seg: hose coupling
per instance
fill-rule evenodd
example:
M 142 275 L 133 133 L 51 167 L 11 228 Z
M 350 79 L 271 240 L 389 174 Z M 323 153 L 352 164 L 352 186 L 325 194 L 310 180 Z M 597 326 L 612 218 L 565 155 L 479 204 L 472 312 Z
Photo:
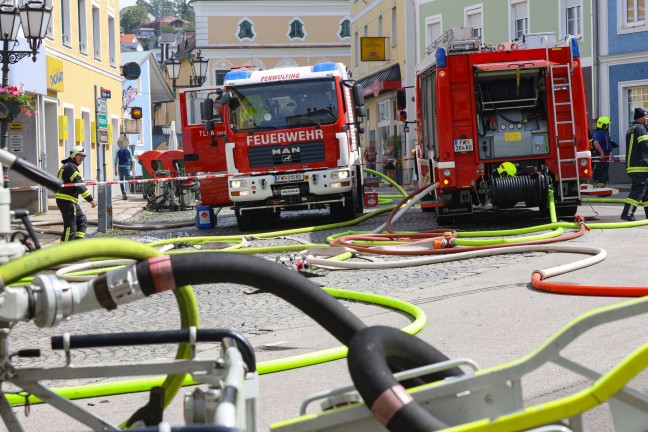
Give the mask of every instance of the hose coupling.
M 108 293 L 116 305 L 126 304 L 146 297 L 141 287 L 138 279 L 135 265 L 131 265 L 129 266 L 106 273 L 106 281 Z

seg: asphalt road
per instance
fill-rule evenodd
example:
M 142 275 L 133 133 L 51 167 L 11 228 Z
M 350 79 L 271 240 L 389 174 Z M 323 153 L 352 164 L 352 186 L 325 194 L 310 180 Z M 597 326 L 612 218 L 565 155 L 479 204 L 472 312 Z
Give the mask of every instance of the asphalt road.
M 592 309 L 620 302 L 622 298 L 573 296 L 543 293 L 530 286 L 532 271 L 580 260 L 579 254 L 529 252 L 520 254 L 491 256 L 397 269 L 326 271 L 310 279 L 324 286 L 386 295 L 410 302 L 423 310 L 428 322 L 418 336 L 452 358 L 471 358 L 484 368 L 506 363 L 527 355 L 571 320 Z M 246 295 L 244 286 L 232 284 L 194 286 L 201 316 L 201 327 L 225 327 L 240 331 L 251 341 L 259 362 L 314 352 L 339 345 L 335 340 L 303 313 L 272 294 L 262 291 Z M 40 330 L 30 323 L 16 325 L 11 335 L 11 350 L 30 347 L 42 347 L 44 355 L 38 359 L 18 359 L 20 367 L 61 364 L 61 356 L 48 350 L 49 336 L 68 331 L 74 333 L 95 333 L 178 328 L 179 319 L 174 296 L 162 294 L 107 312 L 96 312 L 76 316 L 52 330 Z M 607 251 L 607 258 L 599 264 L 553 278 L 557 282 L 609 286 L 641 286 L 645 269 L 646 226 L 618 229 L 592 229 L 568 244 L 601 247 Z M 345 360 L 260 376 L 259 430 L 267 430 L 269 424 L 296 416 L 302 400 L 312 393 L 347 384 L 350 380 Z M 636 347 L 648 342 L 645 333 L 645 316 L 621 321 L 596 329 L 579 339 L 565 351 L 570 358 L 600 372 L 608 370 Z M 524 378 L 523 395 L 527 404 L 539 403 L 574 393 L 587 384 L 584 378 L 548 365 Z M 234 216 L 228 209 L 218 215 L 218 225 L 212 230 L 198 230 L 192 227 L 151 231 L 137 230 L 114 230 L 106 235 L 146 242 L 168 238 L 238 234 Z M 74 357 L 76 364 L 135 361 L 174 357 L 175 347 L 158 347 L 81 350 Z M 455 227 L 464 232 L 535 226 L 546 222 L 533 211 L 482 214 L 471 224 Z M 115 422 L 123 421 L 149 398 L 145 393 L 78 401 L 82 406 Z M 354 226 L 321 231 L 313 230 L 261 240 L 247 236 L 251 246 L 274 246 L 299 242 L 324 243 L 328 235 L 345 230 L 370 231 L 385 221 L 385 213 Z M 27 430 L 69 431 L 85 429 L 47 406 L 35 405 L 26 419 L 22 407 L 15 407 Z M 366 323 L 402 327 L 411 321 L 408 315 L 382 307 L 352 302 L 343 303 Z M 619 204 L 586 204 L 578 211 L 591 224 L 619 221 Z M 396 225 L 397 230 L 422 231 L 437 228 L 433 214 L 412 208 Z M 299 215 L 286 213 L 270 230 L 317 225 L 328 221 L 325 211 Z M 152 223 L 193 219 L 195 211 L 180 212 L 133 212 L 128 223 Z M 600 432 L 613 430 L 611 417 L 604 405 L 584 415 L 585 430 Z M 182 424 L 182 398 L 178 395 L 164 417 L 173 424 Z M 648 385 L 643 372 L 632 384 L 644 392 Z M 377 256 L 370 259 L 386 262 L 407 259 L 402 257 Z M 267 253 L 260 255 L 272 260 L 281 253 Z M 213 354 L 213 348 L 203 348 L 199 354 Z M 313 404 L 309 411 L 316 412 L 319 404 Z M 103 382 L 98 377 L 90 382 Z

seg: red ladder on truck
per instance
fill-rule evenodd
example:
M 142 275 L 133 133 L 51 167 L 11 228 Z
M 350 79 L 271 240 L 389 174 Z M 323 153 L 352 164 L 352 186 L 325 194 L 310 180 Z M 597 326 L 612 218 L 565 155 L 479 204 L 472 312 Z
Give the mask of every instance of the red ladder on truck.
M 568 181 L 576 180 L 578 185 L 580 185 L 576 144 L 576 135 L 572 97 L 571 74 L 571 64 L 549 65 L 551 89 L 554 102 L 552 106 L 554 119 L 554 129 L 556 140 L 556 144 L 559 173 L 559 193 L 560 201 L 572 199 L 581 200 L 580 187 L 576 188 L 576 195 L 565 195 L 563 182 Z M 559 122 L 557 115 L 557 106 L 569 106 L 568 119 L 565 115 L 568 111 L 562 110 L 562 118 Z M 564 129 L 568 128 L 564 126 L 562 136 L 560 133 L 561 125 L 568 126 L 572 136 L 568 136 Z M 573 172 L 575 176 L 566 177 L 565 172 Z

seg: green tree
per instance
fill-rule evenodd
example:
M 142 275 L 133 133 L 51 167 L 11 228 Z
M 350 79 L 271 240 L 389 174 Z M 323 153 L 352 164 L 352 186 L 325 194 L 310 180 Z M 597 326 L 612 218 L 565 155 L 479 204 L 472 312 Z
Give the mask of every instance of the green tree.
M 177 7 L 176 5 L 177 12 L 177 16 L 182 19 L 190 22 L 195 24 L 195 12 L 193 8 L 189 5 L 187 0 L 177 0 Z
M 151 6 L 151 12 L 156 18 L 160 18 L 166 16 L 176 16 L 176 7 L 175 3 L 171 0 L 151 0 L 150 4 Z
M 144 0 L 136 0 L 136 6 L 144 7 L 150 15 L 151 13 L 152 15 L 152 9 L 150 3 Z
M 133 6 L 124 8 L 120 12 L 120 27 L 124 33 L 131 33 L 135 29 L 139 28 L 145 23 L 149 21 L 148 12 L 144 7 L 138 6 Z

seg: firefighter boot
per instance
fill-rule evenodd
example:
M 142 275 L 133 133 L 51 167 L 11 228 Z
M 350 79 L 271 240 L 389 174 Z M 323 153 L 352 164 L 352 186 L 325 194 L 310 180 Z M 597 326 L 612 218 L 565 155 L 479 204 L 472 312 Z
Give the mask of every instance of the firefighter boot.
M 636 220 L 633 214 L 629 214 L 631 208 L 631 204 L 626 203 L 624 206 L 622 214 L 620 218 L 623 220 L 628 221 L 634 221 Z
M 125 190 L 123 190 L 122 193 L 123 200 L 127 200 L 127 195 Z

